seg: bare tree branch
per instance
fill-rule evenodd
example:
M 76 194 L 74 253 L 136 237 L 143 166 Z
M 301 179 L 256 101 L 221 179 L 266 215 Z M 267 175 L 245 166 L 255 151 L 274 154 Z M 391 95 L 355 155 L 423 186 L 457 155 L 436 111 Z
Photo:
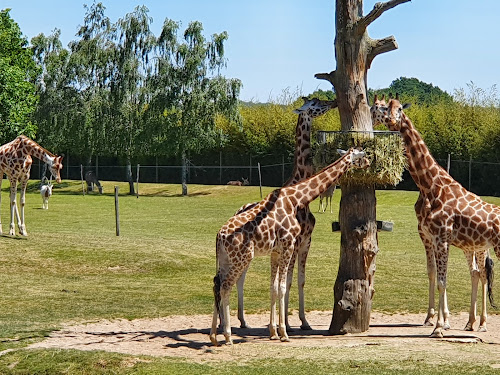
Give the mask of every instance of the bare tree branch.
M 323 79 L 329 81 L 335 88 L 335 71 L 331 71 L 330 73 L 319 73 L 315 74 L 315 78 L 319 79 Z
M 390 36 L 383 39 L 374 40 L 372 43 L 372 47 L 367 56 L 366 65 L 366 69 L 369 69 L 373 60 L 377 55 L 395 50 L 399 47 L 398 46 L 394 36 Z
M 380 2 L 375 4 L 371 12 L 366 15 L 358 20 L 357 25 L 358 33 L 364 33 L 367 27 L 374 21 L 381 16 L 384 12 L 401 4 L 412 0 L 390 0 L 384 3 Z

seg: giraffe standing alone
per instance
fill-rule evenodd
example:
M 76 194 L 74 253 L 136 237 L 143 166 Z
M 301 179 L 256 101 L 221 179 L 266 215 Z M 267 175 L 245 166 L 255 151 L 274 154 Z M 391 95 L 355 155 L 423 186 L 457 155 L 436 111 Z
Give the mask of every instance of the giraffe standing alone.
M 0 146 L 0 186 L 5 172 L 10 182 L 10 229 L 9 233 L 11 236 L 15 235 L 14 215 L 17 218 L 19 231 L 20 235 L 27 236 L 25 221 L 24 217 L 25 195 L 27 183 L 29 179 L 32 160 L 33 156 L 48 164 L 50 172 L 55 179 L 57 183 L 61 183 L 60 172 L 63 166 L 62 163 L 62 156 L 56 156 L 43 148 L 31 139 L 21 135 L 9 143 Z M 21 186 L 21 193 L 20 197 L 21 213 L 19 216 L 16 199 L 18 181 Z M 0 234 L 2 234 L 1 221 L 0 222 Z
M 282 341 L 288 341 L 285 322 L 285 304 L 286 278 L 289 264 L 295 250 L 295 243 L 302 229 L 297 217 L 297 211 L 306 207 L 333 183 L 334 183 L 352 166 L 367 168 L 370 162 L 364 156 L 364 152 L 351 149 L 335 162 L 317 174 L 296 184 L 275 190 L 264 199 L 245 211 L 233 216 L 218 232 L 216 241 L 217 273 L 214 279 L 214 293 L 215 301 L 210 338 L 213 345 L 219 345 L 216 337 L 217 317 L 220 315 L 226 343 L 232 343 L 230 323 L 229 298 L 232 287 L 249 265 L 255 255 L 271 255 L 271 309 L 269 330 L 271 339 L 281 338 Z M 276 300 L 279 296 L 279 325 L 276 331 Z
M 390 99 L 387 106 L 379 106 L 372 111 L 373 120 L 384 124 L 391 130 L 400 132 L 404 140 L 409 166 L 409 172 L 421 192 L 415 205 L 419 234 L 426 249 L 429 284 L 429 307 L 426 324 L 430 322 L 434 314 L 434 293 L 436 274 L 439 294 L 438 318 L 432 337 L 443 337 L 443 329 L 449 329 L 446 292 L 447 264 L 450 244 L 462 249 L 467 259 L 471 275 L 472 286 L 471 303 L 468 322 L 464 330 L 472 330 L 476 319 L 476 304 L 479 279 L 482 283 L 482 310 L 479 331 L 486 331 L 486 295 L 489 290 L 490 302 L 493 302 L 491 291 L 492 262 L 488 255 L 489 248 L 493 247 L 498 258 L 500 258 L 500 207 L 484 202 L 481 198 L 465 189 L 446 172 L 433 158 L 419 133 L 403 111 L 408 105 L 401 105 L 397 95 L 395 99 Z
M 337 106 L 336 100 L 330 101 L 315 98 L 309 99 L 303 96 L 304 104 L 293 112 L 298 114 L 296 129 L 294 160 L 294 167 L 291 177 L 285 182 L 284 187 L 292 185 L 312 176 L 314 172 L 310 140 L 310 136 L 312 123 L 312 119 L 320 116 Z M 301 233 L 297 236 L 295 244 L 295 250 L 290 261 L 287 278 L 287 286 L 285 300 L 285 322 L 288 331 L 292 331 L 288 319 L 288 313 L 289 295 L 293 277 L 293 271 L 296 259 L 298 258 L 298 284 L 299 306 L 299 318 L 301 322 L 300 328 L 306 330 L 311 330 L 310 326 L 305 317 L 304 293 L 305 277 L 305 267 L 310 246 L 311 240 L 311 235 L 315 225 L 315 219 L 308 205 L 297 211 L 297 219 L 301 228 Z M 238 318 L 240 322 L 240 327 L 247 328 L 248 326 L 244 318 L 243 287 L 247 270 L 246 268 L 237 283 L 238 297 Z M 242 212 L 253 206 L 253 203 L 241 207 L 236 213 Z

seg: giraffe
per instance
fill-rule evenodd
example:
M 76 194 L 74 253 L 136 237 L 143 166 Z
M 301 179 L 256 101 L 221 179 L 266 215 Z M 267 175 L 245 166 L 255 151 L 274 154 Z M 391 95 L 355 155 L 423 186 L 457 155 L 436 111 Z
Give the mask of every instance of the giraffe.
M 30 170 L 32 162 L 32 155 L 39 159 L 47 164 L 52 175 L 56 180 L 57 184 L 61 182 L 60 171 L 63 167 L 62 162 L 62 156 L 56 156 L 43 148 L 32 140 L 25 136 L 21 135 L 9 143 L 0 146 L 0 186 L 5 172 L 10 182 L 10 228 L 9 235 L 15 235 L 14 215 L 17 219 L 20 236 L 27 236 L 25 221 L 24 217 L 25 195 L 27 184 L 30 174 Z M 21 193 L 20 197 L 21 215 L 19 213 L 16 201 L 17 187 L 18 181 L 21 185 Z M 0 222 L 0 234 L 2 234 L 1 221 Z
M 293 112 L 298 114 L 295 142 L 294 163 L 293 171 L 290 178 L 285 182 L 284 187 L 292 185 L 312 176 L 314 172 L 311 149 L 310 138 L 312 119 L 320 116 L 337 106 L 336 100 L 331 101 L 314 98 L 310 99 L 306 97 L 302 97 L 304 104 Z M 296 259 L 298 258 L 298 284 L 299 306 L 299 318 L 301 322 L 300 328 L 304 330 L 310 330 L 311 328 L 305 317 L 304 290 L 305 280 L 305 267 L 311 241 L 311 235 L 315 225 L 315 219 L 308 206 L 297 211 L 297 219 L 301 228 L 301 232 L 297 237 L 295 244 L 295 250 L 292 255 L 287 276 L 287 286 L 285 298 L 285 323 L 288 331 L 292 331 L 288 318 L 288 313 L 289 295 L 293 277 L 293 272 Z M 246 268 L 237 283 L 238 297 L 238 318 L 240 322 L 240 327 L 245 329 L 249 327 L 245 320 L 244 315 L 243 288 L 247 270 Z M 241 207 L 236 213 L 244 211 L 253 206 L 256 203 L 251 203 Z
M 351 149 L 339 159 L 315 175 L 298 183 L 275 190 L 254 206 L 230 218 L 217 234 L 216 247 L 217 269 L 213 287 L 215 300 L 210 339 L 214 345 L 219 345 L 216 336 L 218 315 L 220 316 L 226 343 L 232 344 L 230 323 L 229 300 L 231 288 L 247 268 L 255 255 L 271 255 L 271 309 L 269 329 L 271 340 L 281 338 L 281 341 L 289 341 L 285 323 L 285 303 L 286 279 L 290 260 L 296 248 L 295 244 L 302 230 L 297 214 L 298 210 L 303 209 L 353 166 L 364 169 L 370 165 L 362 150 Z M 276 301 L 279 297 L 279 322 L 277 330 L 276 317 Z
M 492 261 L 489 255 L 489 248 L 493 247 L 498 258 L 500 258 L 500 207 L 484 202 L 481 198 L 465 189 L 456 181 L 435 161 L 417 130 L 403 111 L 409 104 L 401 105 L 397 95 L 395 99 L 390 99 L 386 107 L 380 106 L 372 112 L 374 122 L 384 123 L 390 130 L 399 131 L 403 138 L 409 165 L 409 172 L 421 192 L 415 206 L 415 210 L 418 222 L 418 231 L 426 251 L 429 282 L 429 304 L 428 313 L 424 324 L 430 325 L 434 314 L 434 294 L 436 279 L 439 293 L 438 318 L 431 337 L 443 337 L 443 330 L 449 329 L 446 288 L 449 247 L 451 245 L 462 249 L 468 262 L 472 284 L 471 303 L 468 321 L 464 329 L 471 332 L 476 319 L 476 305 L 479 279 L 482 283 L 482 309 L 478 331 L 487 331 L 486 293 L 493 306 L 492 285 Z

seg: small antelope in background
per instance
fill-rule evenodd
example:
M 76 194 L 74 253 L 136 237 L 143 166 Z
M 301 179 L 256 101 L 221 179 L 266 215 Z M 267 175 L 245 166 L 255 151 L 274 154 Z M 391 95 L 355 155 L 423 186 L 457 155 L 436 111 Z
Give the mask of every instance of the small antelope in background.
M 330 213 L 334 213 L 332 211 L 332 197 L 336 189 L 336 185 L 331 185 L 328 189 L 319 196 L 319 207 L 318 212 L 325 212 L 327 207 L 328 207 L 328 203 L 330 206 Z M 325 205 L 323 205 L 323 200 L 325 203 Z
M 242 177 L 242 181 L 237 180 L 235 181 L 230 181 L 226 184 L 228 185 L 239 186 L 248 186 L 249 184 L 249 180 Z
M 48 209 L 48 203 L 49 199 L 52 194 L 52 190 L 53 186 L 50 180 L 49 182 L 45 176 L 42 180 L 43 185 L 41 186 L 40 191 L 42 199 L 42 209 Z
M 97 177 L 93 171 L 87 171 L 85 175 L 85 179 L 87 186 L 87 191 L 94 191 L 94 185 L 96 185 L 99 191 L 99 194 L 102 194 L 103 188 L 102 190 L 102 186 L 98 180 Z

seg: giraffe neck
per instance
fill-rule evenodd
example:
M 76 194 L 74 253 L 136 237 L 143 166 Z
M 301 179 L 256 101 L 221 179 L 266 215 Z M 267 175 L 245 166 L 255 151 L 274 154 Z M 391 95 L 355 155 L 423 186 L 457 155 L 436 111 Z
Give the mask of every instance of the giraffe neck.
M 312 118 L 304 112 L 298 116 L 298 119 L 296 129 L 296 137 L 294 159 L 294 168 L 291 176 L 284 186 L 288 186 L 293 185 L 313 175 L 314 172 L 311 158 L 311 151 L 310 138 Z
M 298 208 L 305 208 L 312 201 L 317 198 L 320 194 L 324 192 L 344 174 L 352 165 L 352 150 L 332 164 L 325 168 L 320 172 L 313 176 L 294 185 L 288 187 L 283 189 L 290 189 L 285 193 L 289 193 L 295 196 L 296 204 L 294 205 Z
M 436 161 L 431 154 L 421 136 L 414 126 L 409 118 L 403 113 L 401 128 L 400 132 L 401 132 L 405 146 L 407 159 L 408 159 L 408 169 L 413 179 L 421 191 L 428 191 L 435 181 L 435 176 L 443 173 L 448 174 Z
M 51 153 L 32 140 L 24 136 L 17 137 L 18 138 L 23 147 L 27 150 L 27 153 L 33 156 L 46 163 L 50 166 L 53 164 L 55 156 Z

